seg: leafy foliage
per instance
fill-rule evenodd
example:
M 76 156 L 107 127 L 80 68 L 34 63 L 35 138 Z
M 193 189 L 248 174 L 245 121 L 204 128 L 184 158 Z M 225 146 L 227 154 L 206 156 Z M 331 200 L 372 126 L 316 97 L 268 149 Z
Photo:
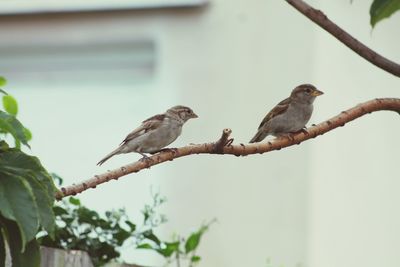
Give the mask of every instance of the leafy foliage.
M 383 19 L 389 17 L 394 13 L 400 9 L 400 0 L 374 0 L 370 8 L 370 23 L 373 28 L 378 22 L 379 22 Z
M 142 212 L 144 216 L 144 225 L 150 225 L 150 229 L 146 230 L 145 232 L 141 232 L 142 238 L 138 237 L 136 240 L 136 248 L 152 250 L 163 256 L 166 260 L 168 265 L 176 262 L 177 266 L 181 266 L 181 261 L 186 261 L 189 267 L 193 266 L 201 260 L 201 257 L 196 254 L 196 250 L 199 245 L 202 236 L 208 229 L 211 224 L 215 222 L 215 220 L 201 226 L 198 230 L 193 232 L 186 238 L 182 238 L 176 234 L 172 241 L 162 241 L 155 237 L 153 233 L 153 229 L 158 226 L 157 222 L 162 222 L 166 221 L 165 216 L 156 214 L 155 210 L 158 206 L 155 200 L 156 205 L 150 206 L 146 206 Z M 162 199 L 159 203 L 161 204 L 166 200 Z M 156 199 L 159 197 L 157 194 Z
M 153 230 L 161 224 L 166 222 L 166 217 L 157 213 L 156 208 L 166 201 L 158 194 L 153 195 L 153 204 L 145 206 L 142 212 L 144 218 L 142 226 L 138 229 L 134 223 L 130 221 L 124 209 L 106 212 L 105 216 L 101 216 L 96 212 L 82 205 L 79 199 L 71 197 L 67 200 L 54 204 L 55 187 L 52 179 L 62 184 L 62 179 L 58 176 L 47 172 L 37 158 L 26 154 L 20 150 L 21 144 L 29 147 L 28 141 L 32 139 L 32 134 L 16 117 L 18 113 L 18 104 L 16 99 L 0 88 L 0 93 L 4 94 L 2 99 L 3 108 L 0 112 L 0 255 L 0 266 L 4 266 L 7 246 L 10 250 L 13 267 L 38 267 L 40 263 L 40 257 L 39 244 L 47 246 L 65 249 L 77 249 L 87 251 L 97 267 L 120 256 L 118 250 L 128 239 L 132 239 L 137 248 L 151 249 L 162 255 L 169 260 L 173 255 L 179 256 L 191 253 L 190 264 L 201 260 L 194 253 L 206 228 L 202 228 L 190 236 L 185 245 L 186 252 L 179 247 L 183 244 L 179 239 L 169 242 L 161 241 L 155 234 Z M 9 134 L 15 139 L 15 147 L 10 146 L 5 139 Z M 5 86 L 6 80 L 0 76 L 0 86 Z
M 52 207 L 54 200 L 55 187 L 50 176 L 37 158 L 26 154 L 20 150 L 21 143 L 29 147 L 28 141 L 31 139 L 31 132 L 23 126 L 16 117 L 18 110 L 18 105 L 16 100 L 12 96 L 7 94 L 4 90 L 0 89 L 0 92 L 4 94 L 3 99 L 3 107 L 4 111 L 0 109 L 0 133 L 2 137 L 12 136 L 15 141 L 15 147 L 11 147 L 6 141 L 0 137 L 0 249 L 0 266 L 3 266 L 5 261 L 5 247 L 8 246 L 10 250 L 13 264 L 13 267 L 29 267 L 39 266 L 40 261 L 39 248 L 38 244 L 35 238 L 36 234 L 41 226 L 50 236 L 54 236 L 54 215 L 52 211 Z M 4 78 L 0 76 L 0 86 L 4 86 L 6 82 Z
M 128 239 L 143 240 L 150 240 L 154 242 L 159 242 L 158 237 L 153 234 L 152 228 L 166 221 L 164 216 L 159 216 L 153 209 L 165 201 L 156 194 L 152 205 L 146 205 L 143 211 L 144 218 L 144 223 L 141 231 L 137 230 L 136 224 L 129 220 L 124 209 L 109 211 L 105 212 L 105 216 L 100 216 L 97 212 L 82 205 L 78 198 L 71 197 L 55 204 L 53 208 L 56 217 L 55 240 L 45 233 L 39 233 L 39 243 L 45 246 L 66 249 L 83 250 L 88 252 L 95 266 L 101 266 L 110 261 L 121 256 L 118 250 Z M 60 176 L 52 174 L 53 178 L 61 184 L 62 180 Z
M 22 240 L 19 237 L 19 228 L 17 224 L 12 221 L 2 220 L 2 221 L 6 227 L 5 228 L 6 235 L 8 236 L 8 244 L 10 249 L 13 267 L 36 266 L 40 266 L 40 253 L 38 244 L 35 239 L 30 240 L 24 247 Z
M 91 258 L 95 266 L 101 266 L 120 256 L 119 248 L 131 244 L 135 244 L 135 249 L 147 249 L 152 250 L 166 258 L 168 264 L 177 256 L 188 260 L 190 266 L 200 261 L 200 257 L 195 254 L 195 250 L 199 244 L 202 234 L 207 230 L 208 226 L 203 226 L 197 231 L 190 235 L 185 244 L 184 240 L 175 239 L 172 241 L 161 241 L 159 237 L 154 233 L 155 228 L 167 222 L 165 215 L 157 213 L 157 208 L 166 201 L 159 193 L 153 195 L 153 200 L 152 204 L 147 204 L 142 211 L 143 217 L 142 225 L 138 226 L 130 220 L 123 209 L 108 211 L 102 216 L 96 212 L 82 205 L 79 199 L 72 197 L 55 204 L 53 209 L 56 217 L 55 240 L 45 233 L 39 233 L 40 237 L 38 239 L 40 244 L 46 246 L 64 249 L 74 249 L 87 251 Z M 58 175 L 53 175 L 58 179 L 60 179 Z M 185 245 L 186 251 L 182 249 Z
M 4 95 L 3 98 L 3 106 L 5 110 L 6 111 L 10 114 L 16 116 L 18 112 L 18 105 L 16 100 L 15 99 L 15 98 L 10 95 Z
M 196 250 L 200 242 L 202 235 L 207 231 L 209 227 L 214 221 L 214 220 L 206 224 L 201 226 L 198 230 L 193 232 L 186 238 L 180 238 L 180 236 L 176 236 L 171 243 L 171 241 L 147 242 L 150 240 L 143 240 L 137 243 L 137 248 L 141 249 L 145 249 L 152 250 L 165 257 L 167 261 L 167 265 L 177 262 L 177 266 L 181 266 L 181 261 L 186 261 L 189 267 L 193 266 L 198 263 L 202 258 L 196 254 Z
M 208 225 L 202 225 L 199 230 L 191 234 L 187 240 L 185 244 L 185 252 L 188 253 L 195 251 L 198 246 L 200 242 L 200 240 L 204 232 L 208 229 Z
M 79 199 L 72 197 L 67 200 L 65 199 L 61 202 L 55 204 L 53 210 L 56 216 L 55 240 L 48 235 L 43 235 L 38 239 L 40 244 L 45 246 L 66 249 L 84 250 L 88 252 L 95 266 L 100 266 L 108 262 L 112 259 L 119 257 L 120 253 L 117 250 L 127 239 L 131 237 L 134 232 L 136 227 L 133 223 L 129 221 L 124 209 L 114 211 L 106 212 L 105 216 L 101 216 L 96 212 L 82 205 Z
M 25 133 L 25 129 L 21 123 L 16 118 L 14 115 L 10 114 L 0 110 L 0 131 L 3 133 L 10 134 L 14 137 L 16 146 L 18 148 L 20 148 L 20 142 L 28 147 L 29 147 L 27 135 Z
M 6 85 L 6 83 L 7 83 L 5 78 L 1 76 L 0 77 L 0 87 L 2 87 Z
M 18 106 L 17 102 L 14 97 L 8 94 L 4 90 L 0 89 L 0 93 L 3 93 L 3 97 L 2 99 L 4 111 L 0 110 L 0 133 L 7 134 L 11 134 L 15 141 L 16 147 L 19 148 L 21 143 L 28 147 L 29 147 L 28 141 L 31 140 L 32 136 L 29 130 L 22 125 L 16 117 L 18 113 Z M 4 78 L 0 76 L 0 86 L 5 85 L 6 82 Z

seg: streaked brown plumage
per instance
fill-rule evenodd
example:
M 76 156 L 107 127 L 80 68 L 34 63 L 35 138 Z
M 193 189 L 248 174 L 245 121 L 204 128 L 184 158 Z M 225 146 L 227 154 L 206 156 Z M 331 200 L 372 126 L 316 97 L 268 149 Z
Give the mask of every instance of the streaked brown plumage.
M 115 155 L 124 153 L 135 152 L 139 153 L 145 157 L 145 153 L 154 153 L 159 151 L 176 140 L 180 136 L 183 124 L 190 119 L 199 117 L 188 107 L 182 106 L 174 106 L 166 111 L 165 113 L 153 116 L 143 121 L 141 125 L 130 133 L 122 142 L 119 147 L 106 156 L 96 164 L 101 165 L 110 158 Z
M 257 133 L 250 141 L 250 143 L 259 142 L 263 140 L 267 135 L 279 136 L 299 131 L 305 126 L 311 117 L 313 110 L 313 103 L 316 97 L 323 94 L 323 92 L 319 91 L 316 87 L 310 84 L 303 84 L 294 88 L 289 98 L 286 99 L 277 104 L 265 117 L 259 126 Z

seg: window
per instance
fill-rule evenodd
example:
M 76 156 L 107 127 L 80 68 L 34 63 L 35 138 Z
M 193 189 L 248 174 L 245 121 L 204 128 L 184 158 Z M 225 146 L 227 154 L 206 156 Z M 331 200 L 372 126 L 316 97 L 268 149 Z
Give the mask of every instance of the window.
M 7 46 L 0 46 L 0 73 L 10 80 L 24 86 L 27 84 L 31 85 L 44 86 L 50 83 L 55 86 L 60 83 L 64 86 L 83 86 L 87 83 L 93 83 L 93 81 L 104 85 L 108 83 L 115 85 L 116 82 L 128 84 L 134 84 L 138 82 L 145 82 L 153 78 L 155 69 L 155 45 L 153 40 L 140 39 L 136 40 L 103 41 L 77 41 L 66 43 L 62 42 L 48 43 L 28 43 L 24 44 L 20 43 Z
M 89 0 L 85 1 L 77 0 L 57 0 L 59 1 L 51 0 L 2 0 L 0 3 L 0 14 L 17 14 L 26 13 L 59 12 L 89 11 L 104 10 L 136 9 L 162 8 L 169 7 L 181 7 L 200 6 L 205 4 L 208 0 Z

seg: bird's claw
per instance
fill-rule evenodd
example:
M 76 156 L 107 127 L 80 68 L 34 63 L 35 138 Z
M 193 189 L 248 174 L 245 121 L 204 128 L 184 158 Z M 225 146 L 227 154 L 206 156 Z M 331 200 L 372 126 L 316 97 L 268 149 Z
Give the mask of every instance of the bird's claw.
M 231 146 L 234 140 L 235 139 L 231 138 L 229 139 L 228 139 L 225 145 L 226 146 Z
M 169 152 L 173 154 L 174 155 L 177 153 L 178 149 L 176 148 L 163 148 L 165 149 L 161 149 L 161 150 L 157 152 Z
M 286 135 L 286 137 L 290 142 L 294 141 L 294 138 L 292 133 L 290 133 Z
M 291 142 L 294 141 L 294 138 L 292 133 L 287 133 L 285 134 L 284 134 L 277 136 L 277 139 L 287 139 Z
M 141 154 L 143 157 L 138 161 L 142 162 L 147 163 L 149 164 L 153 162 L 153 160 L 149 157 L 146 155 L 141 153 Z
M 309 131 L 308 133 L 307 128 L 302 128 L 299 132 L 303 133 L 305 135 L 309 135 Z

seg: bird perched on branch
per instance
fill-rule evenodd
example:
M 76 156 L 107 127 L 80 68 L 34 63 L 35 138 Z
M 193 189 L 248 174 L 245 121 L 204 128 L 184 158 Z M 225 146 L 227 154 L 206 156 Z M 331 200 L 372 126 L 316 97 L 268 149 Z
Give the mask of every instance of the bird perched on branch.
M 277 104 L 266 116 L 261 123 L 255 136 L 250 141 L 250 143 L 259 142 L 263 140 L 266 136 L 271 135 L 278 137 L 297 132 L 303 129 L 311 117 L 313 110 L 313 103 L 316 97 L 321 95 L 324 93 L 316 88 L 316 87 L 310 84 L 303 84 L 294 88 L 289 98 L 286 99 Z
M 159 151 L 176 140 L 181 134 L 183 125 L 191 118 L 197 118 L 198 116 L 188 107 L 178 105 L 168 109 L 165 113 L 156 115 L 147 119 L 148 120 L 143 121 L 141 125 L 130 133 L 123 141 L 118 148 L 113 151 L 97 163 L 97 165 L 101 165 L 110 158 L 115 155 L 132 152 L 136 152 L 140 154 L 144 157 L 148 157 L 143 153 L 154 153 Z

